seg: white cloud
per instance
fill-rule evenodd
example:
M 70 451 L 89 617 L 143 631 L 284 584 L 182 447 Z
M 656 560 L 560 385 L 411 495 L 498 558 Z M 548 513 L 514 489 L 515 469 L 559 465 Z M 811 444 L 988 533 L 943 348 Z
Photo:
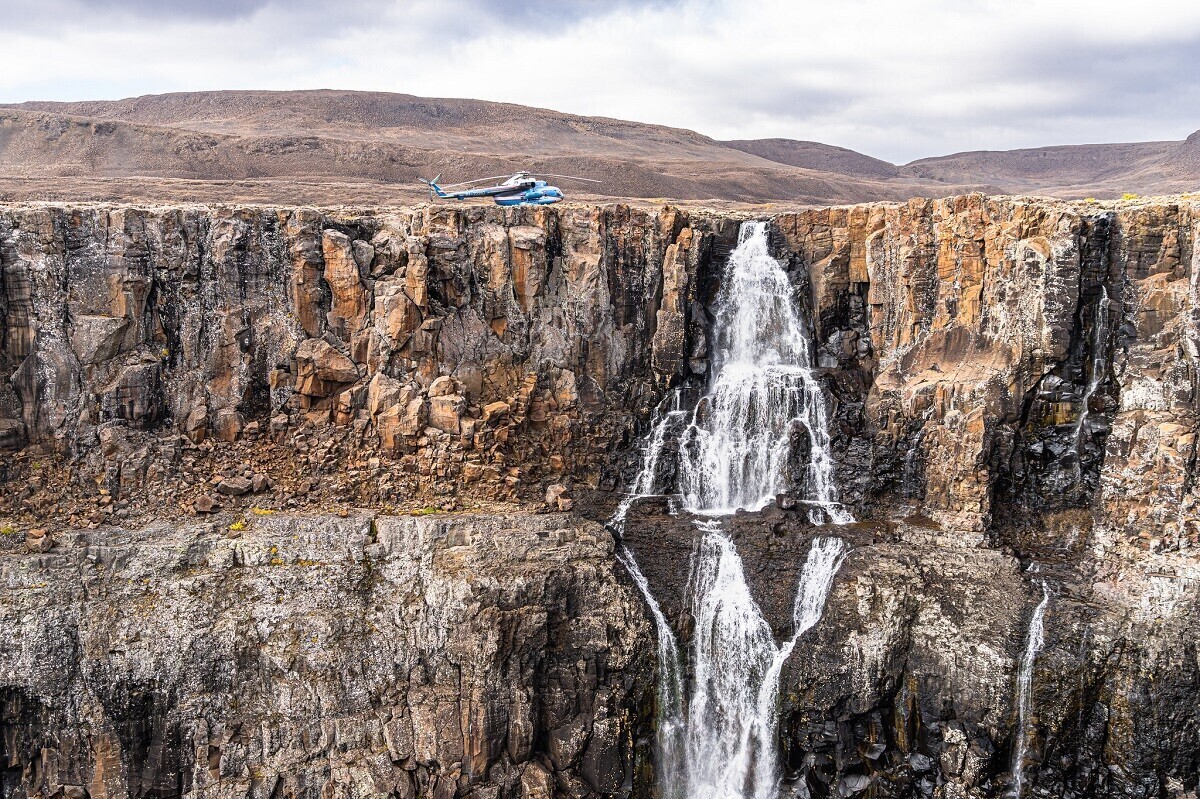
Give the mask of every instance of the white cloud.
M 1200 126 L 1200 86 L 1194 67 L 1200 51 L 1200 4 L 1178 0 L 1145 0 L 1132 9 L 1127 2 L 1044 2 L 845 0 L 838 2 L 703 0 L 652 3 L 533 0 L 428 0 L 333 3 L 317 0 L 221 2 L 206 16 L 199 1 L 174 4 L 145 0 L 11 0 L 10 31 L 0 55 L 0 100 L 110 98 L 167 91 L 224 88 L 348 88 L 489 99 L 687 127 L 720 138 L 786 137 L 831 142 L 897 161 L 965 149 L 993 149 L 1061 143 L 1181 138 Z

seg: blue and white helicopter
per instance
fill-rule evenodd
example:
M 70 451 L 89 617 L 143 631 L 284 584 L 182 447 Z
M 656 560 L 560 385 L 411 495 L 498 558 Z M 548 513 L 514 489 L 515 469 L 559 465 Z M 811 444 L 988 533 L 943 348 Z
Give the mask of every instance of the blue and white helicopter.
M 429 187 L 431 201 L 435 195 L 443 199 L 465 200 L 490 196 L 499 206 L 546 205 L 560 202 L 565 198 L 560 189 L 528 172 L 522 171 L 509 176 L 492 176 L 445 186 L 438 185 L 439 176 L 431 180 L 419 179 Z M 602 181 L 574 176 L 547 174 L 540 177 L 551 177 L 598 183 Z M 467 186 L 501 179 L 506 178 L 502 183 L 485 187 L 455 190 Z

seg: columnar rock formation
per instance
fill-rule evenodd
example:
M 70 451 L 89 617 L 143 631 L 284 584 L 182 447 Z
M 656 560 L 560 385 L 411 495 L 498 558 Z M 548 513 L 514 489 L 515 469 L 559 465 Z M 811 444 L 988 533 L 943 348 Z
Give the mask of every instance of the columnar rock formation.
M 688 215 L 673 210 L 651 213 L 621 207 L 518 211 L 440 208 L 384 213 L 331 214 L 310 210 L 34 206 L 5 209 L 0 215 L 4 283 L 0 399 L 0 437 L 8 447 L 25 447 L 70 461 L 75 482 L 89 487 L 96 476 L 113 496 L 148 489 L 162 496 L 213 447 L 245 439 L 274 439 L 338 481 L 346 460 L 363 461 L 360 501 L 387 501 L 416 493 L 510 497 L 530 480 L 570 478 L 596 486 L 608 454 L 624 440 L 630 414 L 651 402 L 650 340 L 681 342 L 682 299 L 668 288 L 659 325 L 655 318 L 664 266 L 699 262 L 713 236 L 693 236 Z M 329 423 L 341 429 L 333 442 L 301 431 Z M 396 463 L 385 472 L 370 456 Z M 730 226 L 729 220 L 710 220 L 716 230 Z
M 713 212 L 616 206 L 525 209 L 438 207 L 385 211 L 36 205 L 0 208 L 0 503 L 7 543 L 8 642 L 0 652 L 5 698 L 5 792 L 260 795 L 368 789 L 404 795 L 643 795 L 650 790 L 652 628 L 598 528 L 577 516 L 603 519 L 637 469 L 636 437 L 669 387 L 693 397 L 710 372 L 712 305 L 741 219 Z M 1162 200 L 1111 205 L 975 196 L 811 210 L 774 216 L 770 238 L 815 326 L 816 375 L 827 395 L 839 492 L 863 524 L 841 532 L 853 544 L 820 623 L 799 640 L 782 679 L 782 763 L 814 795 L 986 797 L 1007 791 L 1016 726 L 1016 674 L 1040 590 L 1025 572 L 1035 567 L 1051 588 L 1043 650 L 1034 664 L 1025 789 L 1056 796 L 1169 796 L 1195 789 L 1200 757 L 1199 667 L 1191 634 L 1197 619 L 1196 465 L 1200 204 Z M 789 636 L 792 590 L 813 529 L 795 503 L 801 484 L 771 509 L 730 519 L 751 587 L 780 640 Z M 269 649 L 270 629 L 257 625 L 257 642 L 220 648 L 206 624 L 169 625 L 150 610 L 118 626 L 123 644 L 97 638 L 116 608 L 137 607 L 136 579 L 168 592 L 239 598 L 219 613 L 259 618 L 271 602 L 297 635 L 253 685 L 228 683 Z M 629 513 L 627 536 L 671 622 L 691 634 L 682 594 L 694 531 L 647 499 Z M 494 505 L 490 512 L 571 507 L 577 517 L 437 517 L 370 523 L 272 519 L 269 510 Z M 461 722 L 448 754 L 386 744 L 388 719 L 437 713 L 453 698 Z M 221 566 L 211 559 L 251 545 L 303 560 L 336 562 L 324 587 L 292 577 L 266 591 L 271 559 Z M 353 673 L 328 693 L 292 667 L 312 633 L 331 664 L 375 663 L 372 647 L 420 651 Z M 420 570 L 389 577 L 389 558 L 440 563 L 465 616 L 438 616 L 439 594 Z M 488 698 L 486 746 L 469 733 L 474 686 L 512 679 L 523 688 Z M 352 719 L 359 738 L 271 732 L 290 711 L 317 730 L 328 719 Z M 310 603 L 352 609 L 332 637 L 302 614 Z M 436 701 L 390 694 L 390 683 L 431 686 Z M 497 628 L 484 620 L 512 611 L 548 621 Z M 801 435 L 792 443 L 793 481 L 804 480 L 807 445 Z M 311 690 L 323 703 L 315 714 L 284 697 Z M 274 543 L 290 527 L 327 531 Z M 589 675 L 563 687 L 565 663 Z M 519 710 L 520 692 L 552 710 Z M 173 607 L 172 616 L 204 614 L 203 604 Z M 141 778 L 128 769 L 156 751 Z M 660 476 L 672 481 L 669 444 Z M 208 523 L 191 515 L 225 509 Z

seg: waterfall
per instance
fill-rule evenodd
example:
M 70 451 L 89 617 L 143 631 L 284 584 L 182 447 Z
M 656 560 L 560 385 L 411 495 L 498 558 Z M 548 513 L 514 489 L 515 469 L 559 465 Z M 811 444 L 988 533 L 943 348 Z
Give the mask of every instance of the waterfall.
M 1012 764 L 1013 782 L 1012 799 L 1021 799 L 1024 780 L 1024 762 L 1027 754 L 1028 742 L 1027 728 L 1029 716 L 1032 710 L 1032 679 L 1035 660 L 1044 643 L 1043 623 L 1045 611 L 1050 599 L 1050 592 L 1044 579 L 1041 583 L 1043 595 L 1041 602 L 1037 605 L 1031 618 L 1026 640 L 1026 644 L 1018 675 L 1018 703 L 1017 736 L 1014 748 Z
M 679 489 L 687 510 L 704 515 L 726 515 L 738 509 L 761 510 L 786 488 L 792 434 L 800 427 L 808 435 L 809 455 L 806 479 L 812 523 L 846 524 L 854 520 L 836 501 L 827 414 L 821 389 L 812 372 L 811 345 L 785 270 L 770 254 L 765 222 L 747 222 L 740 228 L 738 246 L 731 254 L 717 302 L 714 329 L 714 377 L 707 393 L 697 405 L 680 445 Z
M 678 475 L 684 510 L 701 516 L 720 517 L 740 509 L 760 511 L 786 489 L 793 435 L 804 433 L 810 446 L 805 484 L 811 522 L 845 524 L 855 521 L 837 500 L 824 396 L 812 371 L 811 343 L 785 271 L 770 255 L 765 222 L 744 223 L 715 306 L 713 379 L 690 415 L 679 409 L 678 394 L 671 398 L 671 410 L 655 412 L 638 475 L 610 522 L 620 539 L 633 501 L 656 493 L 658 465 L 668 433 L 688 422 L 680 435 Z M 661 795 L 670 799 L 772 799 L 779 788 L 776 749 L 778 691 L 782 668 L 800 636 L 818 622 L 847 547 L 840 538 L 816 537 L 801 570 L 793 610 L 793 637 L 779 646 L 749 590 L 739 554 L 717 518 L 701 521 L 689 594 L 695 624 L 690 695 L 684 688 L 678 643 L 631 551 L 621 542 L 617 554 L 645 598 L 656 626 L 659 663 L 656 756 Z
M 656 410 L 652 418 L 651 431 L 643 453 L 641 466 L 630 493 L 622 500 L 609 523 L 618 538 L 617 557 L 626 568 L 650 609 L 656 630 L 658 672 L 656 686 L 656 716 L 655 769 L 660 790 L 659 799 L 683 799 L 684 775 L 683 767 L 684 747 L 683 685 L 681 661 L 678 645 L 674 634 L 633 554 L 623 542 L 626 518 L 633 503 L 639 499 L 654 495 L 657 487 L 657 469 L 667 430 L 676 421 L 687 415 L 679 409 L 678 391 L 671 393 Z M 664 412 L 663 405 L 670 405 L 672 409 Z
M 1091 398 L 1104 380 L 1107 364 L 1106 342 L 1108 333 L 1108 316 L 1110 303 L 1105 286 L 1101 286 L 1101 295 L 1098 302 L 1094 321 L 1093 338 L 1091 349 L 1090 374 L 1082 398 L 1082 408 L 1076 422 L 1073 434 L 1077 470 L 1081 468 L 1082 453 L 1082 436 L 1089 413 L 1089 406 Z
M 722 532 L 717 521 L 701 522 L 704 533 L 698 548 L 691 602 L 695 625 L 693 648 L 694 685 L 688 708 L 686 731 L 686 782 L 689 799 L 728 799 L 732 797 L 771 799 L 777 790 L 778 770 L 776 759 L 777 699 L 781 669 L 800 636 L 818 622 L 845 549 L 844 541 L 832 537 L 815 539 L 801 573 L 793 613 L 794 635 L 779 647 L 747 586 L 741 561 L 731 540 Z
M 680 392 L 676 390 L 669 393 L 655 410 L 651 418 L 651 429 L 642 454 L 642 464 L 629 492 L 622 500 L 609 523 L 620 535 L 624 528 L 624 521 L 632 505 L 638 500 L 655 495 L 657 491 L 657 472 L 661 454 L 669 430 L 687 416 L 687 412 L 680 408 Z M 664 410 L 664 406 L 670 406 L 670 410 Z
M 618 543 L 617 557 L 629 572 L 651 611 L 656 628 L 658 673 L 656 684 L 656 714 L 655 769 L 660 789 L 659 799 L 683 799 L 684 777 L 684 752 L 683 679 L 678 646 L 674 634 L 635 559 L 624 543 Z

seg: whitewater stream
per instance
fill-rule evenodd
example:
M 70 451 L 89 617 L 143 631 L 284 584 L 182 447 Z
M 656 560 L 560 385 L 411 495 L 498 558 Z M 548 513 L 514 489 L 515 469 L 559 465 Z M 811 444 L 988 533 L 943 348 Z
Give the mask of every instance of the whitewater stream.
M 1075 456 L 1076 482 L 1080 481 L 1083 455 L 1083 439 L 1089 414 L 1089 407 L 1092 398 L 1106 376 L 1107 356 L 1106 343 L 1108 335 L 1110 302 L 1106 288 L 1102 286 L 1100 298 L 1097 303 L 1093 328 L 1093 338 L 1091 344 L 1091 357 L 1087 376 L 1088 380 L 1081 398 L 1081 409 L 1077 418 L 1073 432 L 1073 437 Z
M 765 222 L 746 222 L 739 232 L 738 247 L 731 253 L 715 310 L 713 376 L 706 392 L 690 413 L 681 409 L 677 393 L 656 412 L 643 453 L 641 471 L 611 522 L 620 535 L 633 502 L 659 492 L 658 469 L 666 439 L 679 437 L 678 490 L 683 510 L 700 518 L 688 595 L 695 628 L 690 657 L 693 678 L 685 686 L 679 645 L 631 551 L 622 544 L 617 553 L 646 599 L 656 626 L 659 665 L 656 767 L 662 796 L 671 799 L 770 799 L 777 794 L 780 776 L 776 755 L 779 676 L 799 637 L 818 622 L 847 547 L 834 535 L 815 538 L 798 577 L 791 638 L 779 644 L 750 592 L 740 556 L 719 519 L 738 510 L 761 511 L 794 482 L 788 470 L 794 437 L 803 436 L 808 446 L 803 484 L 809 519 L 816 524 L 846 524 L 855 521 L 837 500 L 825 399 L 812 370 L 812 344 L 785 270 L 770 254 Z
M 1018 673 L 1018 708 L 1017 735 L 1011 768 L 1013 776 L 1012 799 L 1021 799 L 1024 783 L 1024 764 L 1028 748 L 1028 729 L 1029 717 L 1032 711 L 1032 686 L 1033 670 L 1037 655 L 1044 645 L 1044 615 L 1050 599 L 1050 592 L 1046 582 L 1042 581 L 1041 585 L 1043 597 L 1032 614 L 1026 638 L 1026 644 Z

